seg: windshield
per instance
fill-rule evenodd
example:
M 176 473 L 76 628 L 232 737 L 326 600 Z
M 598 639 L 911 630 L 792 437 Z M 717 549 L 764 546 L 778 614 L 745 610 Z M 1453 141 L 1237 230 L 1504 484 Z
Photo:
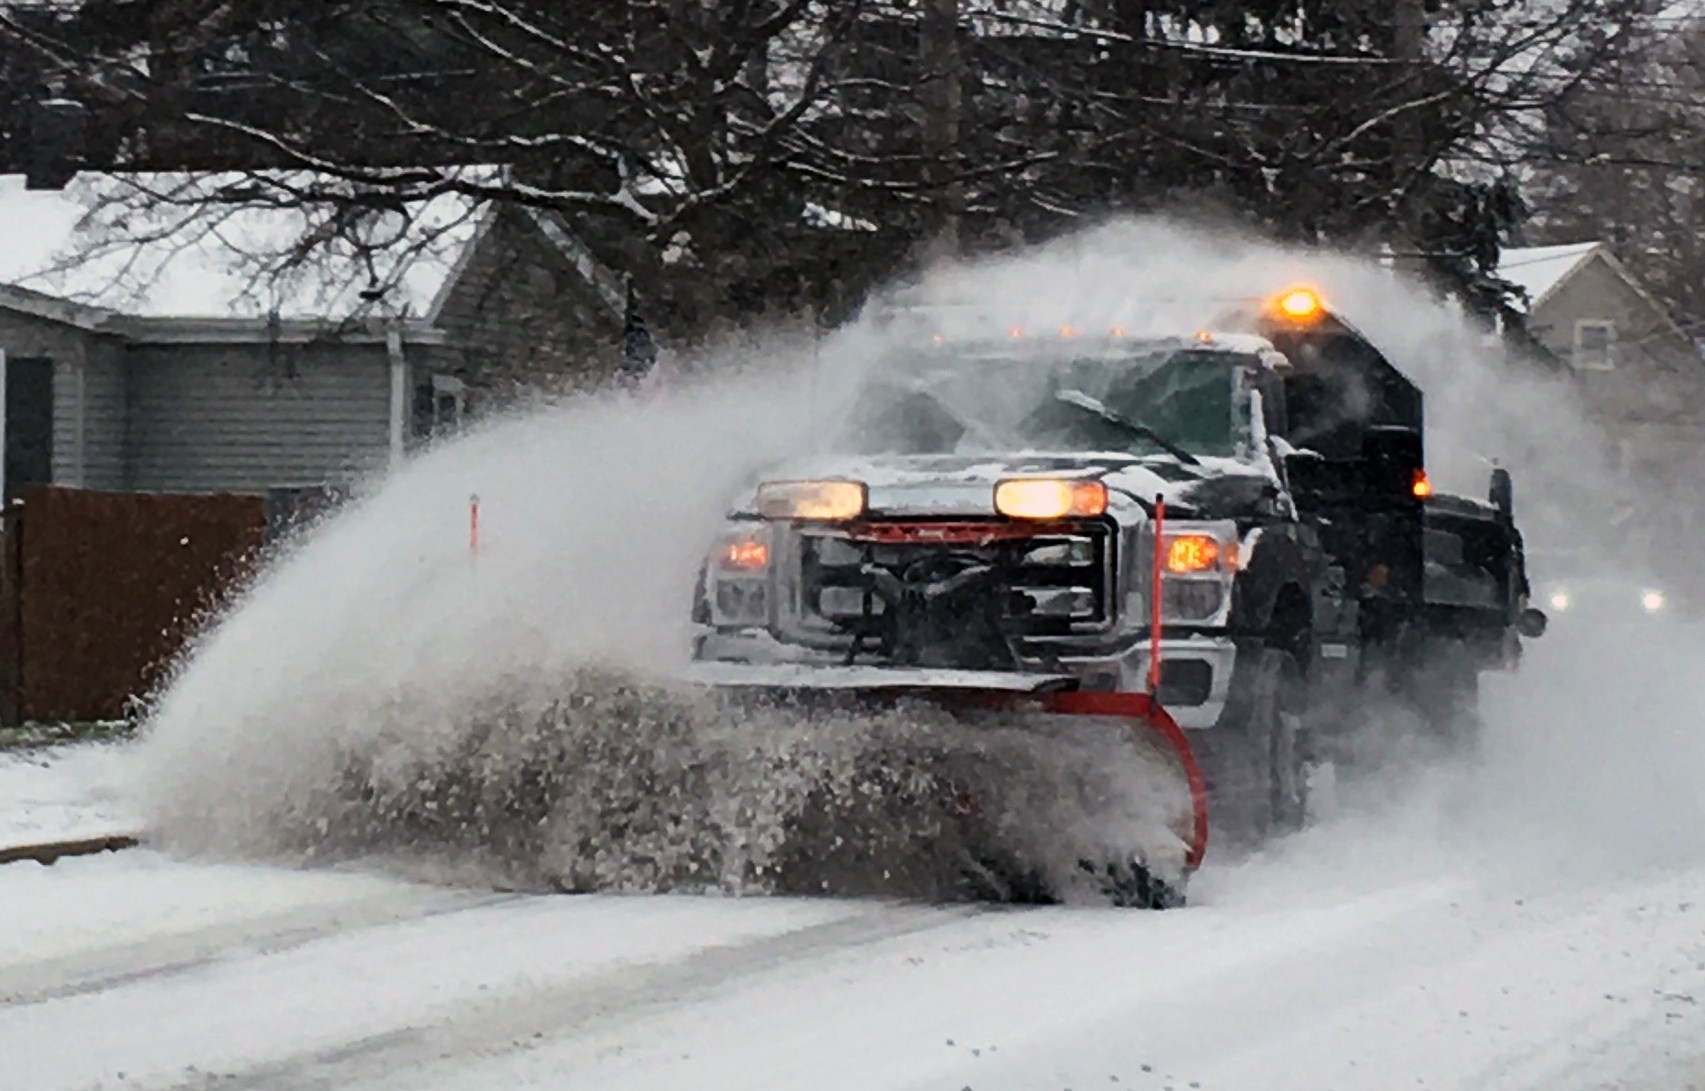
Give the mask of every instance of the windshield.
M 909 359 L 872 379 L 857 400 L 843 444 L 862 453 L 947 454 L 1031 450 L 1120 452 L 1138 455 L 1227 456 L 1237 454 L 1248 430 L 1247 400 L 1239 396 L 1241 375 L 1248 357 L 1223 351 L 1163 349 L 1114 354 L 1066 356 L 974 355 L 966 353 Z

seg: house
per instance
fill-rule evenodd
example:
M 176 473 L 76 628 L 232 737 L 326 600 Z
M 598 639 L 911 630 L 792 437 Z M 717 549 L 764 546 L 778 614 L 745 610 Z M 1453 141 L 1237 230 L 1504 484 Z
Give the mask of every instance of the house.
M 1602 242 L 1509 249 L 1502 254 L 1498 275 L 1523 289 L 1527 297 L 1526 331 L 1547 364 L 1571 383 L 1588 418 L 1606 438 L 1605 458 L 1625 483 L 1611 518 L 1626 534 L 1630 554 L 1642 554 L 1657 568 L 1676 542 L 1692 540 L 1705 526 L 1705 359 L 1695 341 Z
M 1505 250 L 1499 265 L 1500 276 L 1522 288 L 1528 297 L 1526 329 L 1551 360 L 1573 378 L 1589 414 L 1612 431 L 1620 451 L 1618 462 L 1628 474 L 1669 464 L 1677 446 L 1684 455 L 1699 447 L 1705 428 L 1705 359 L 1694 341 L 1601 242 Z
M 121 492 L 262 494 L 345 486 L 398 460 L 417 442 L 458 424 L 474 399 L 514 384 L 615 367 L 625 302 L 622 282 L 597 263 L 555 214 L 503 208 L 449 193 L 364 210 L 300 199 L 341 181 L 294 173 L 235 175 L 81 175 L 62 191 L 26 191 L 21 178 L 0 178 L 0 383 L 4 389 L 4 491 L 42 483 Z

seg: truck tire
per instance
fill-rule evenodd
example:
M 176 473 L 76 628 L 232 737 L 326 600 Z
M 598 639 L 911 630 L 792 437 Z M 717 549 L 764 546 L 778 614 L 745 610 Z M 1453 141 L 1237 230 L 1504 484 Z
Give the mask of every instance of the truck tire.
M 1287 653 L 1280 653 L 1282 657 L 1277 669 L 1278 683 L 1270 779 L 1275 833 L 1287 833 L 1299 831 L 1306 822 L 1309 797 L 1309 759 L 1310 755 L 1309 718 L 1310 697 L 1306 678 L 1295 658 Z
M 1454 753 L 1471 753 L 1478 747 L 1481 733 L 1481 719 L 1479 709 L 1479 668 L 1463 649 L 1444 647 L 1432 650 L 1411 672 L 1406 680 L 1407 698 L 1432 739 Z
M 1231 844 L 1254 849 L 1274 835 L 1301 828 L 1307 812 L 1306 680 L 1292 654 L 1265 646 L 1240 660 L 1238 669 L 1245 677 L 1220 723 L 1193 738 L 1208 783 L 1210 828 Z

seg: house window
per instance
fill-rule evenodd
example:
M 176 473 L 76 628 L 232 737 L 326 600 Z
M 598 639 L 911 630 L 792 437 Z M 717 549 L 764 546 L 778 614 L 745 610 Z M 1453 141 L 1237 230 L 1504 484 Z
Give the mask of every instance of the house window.
M 433 374 L 429 381 L 418 385 L 415 390 L 414 429 L 416 436 L 421 439 L 452 433 L 461 426 L 466 410 L 467 391 L 462 380 L 449 375 Z
M 1582 319 L 1575 322 L 1574 341 L 1572 363 L 1575 368 L 1587 370 L 1609 370 L 1615 368 L 1616 328 L 1612 321 Z
M 54 362 L 48 358 L 9 357 L 5 364 L 4 389 L 4 481 L 6 490 L 53 483 L 54 423 Z

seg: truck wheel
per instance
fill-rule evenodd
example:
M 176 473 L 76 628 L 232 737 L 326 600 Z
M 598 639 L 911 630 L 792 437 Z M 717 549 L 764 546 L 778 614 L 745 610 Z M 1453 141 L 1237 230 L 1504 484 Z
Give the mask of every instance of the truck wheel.
M 1263 648 L 1249 656 L 1249 662 L 1237 669 L 1250 672 L 1240 695 L 1219 724 L 1193 738 L 1208 781 L 1211 827 L 1232 843 L 1254 848 L 1275 833 L 1299 829 L 1306 814 L 1307 797 L 1305 716 L 1307 700 L 1306 682 L 1293 656 L 1277 649 Z
M 1478 746 L 1481 729 L 1479 707 L 1479 671 L 1466 655 L 1444 652 L 1414 670 L 1409 680 L 1409 698 L 1433 738 L 1454 752 L 1471 752 Z
M 1295 659 L 1289 654 L 1282 653 L 1278 669 L 1278 690 L 1272 739 L 1271 778 L 1273 824 L 1278 833 L 1295 832 L 1305 824 L 1308 808 L 1308 780 L 1309 740 L 1307 730 L 1309 696 L 1306 679 Z

